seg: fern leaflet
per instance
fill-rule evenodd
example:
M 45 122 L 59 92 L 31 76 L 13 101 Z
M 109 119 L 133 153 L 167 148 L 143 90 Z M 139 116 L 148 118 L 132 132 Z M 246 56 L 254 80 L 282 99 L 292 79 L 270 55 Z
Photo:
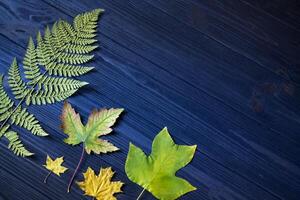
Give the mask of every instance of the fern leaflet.
M 8 148 L 13 151 L 16 155 L 24 157 L 33 155 L 33 153 L 32 153 L 26 149 L 25 148 L 23 145 L 16 132 L 12 131 L 9 131 L 4 134 L 4 135 L 8 140 L 9 141 Z

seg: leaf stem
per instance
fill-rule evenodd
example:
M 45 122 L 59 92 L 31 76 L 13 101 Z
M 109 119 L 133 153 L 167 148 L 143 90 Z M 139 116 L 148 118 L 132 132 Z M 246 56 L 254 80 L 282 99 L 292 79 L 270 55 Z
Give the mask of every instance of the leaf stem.
M 83 160 L 85 149 L 84 145 L 82 145 L 82 151 L 80 159 L 74 172 L 69 182 L 67 190 L 68 194 L 70 192 L 71 186 L 76 175 L 78 171 Z
M 139 200 L 145 191 L 145 188 L 144 188 L 139 195 L 136 200 Z
M 47 175 L 44 180 L 45 185 L 46 184 L 49 177 L 52 173 L 51 170 Z

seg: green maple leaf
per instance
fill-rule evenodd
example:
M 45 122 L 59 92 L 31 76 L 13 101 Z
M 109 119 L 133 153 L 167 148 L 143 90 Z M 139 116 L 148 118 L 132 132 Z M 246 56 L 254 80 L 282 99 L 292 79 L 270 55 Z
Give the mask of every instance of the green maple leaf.
M 112 131 L 111 127 L 116 121 L 120 114 L 122 113 L 123 109 L 108 109 L 94 110 L 89 117 L 86 125 L 84 126 L 81 121 L 80 116 L 72 107 L 69 103 L 65 102 L 63 109 L 62 117 L 62 126 L 64 133 L 70 136 L 64 140 L 65 143 L 73 145 L 77 145 L 82 143 L 87 153 L 90 154 L 92 150 L 95 154 L 111 152 L 118 150 L 114 145 L 105 140 L 99 139 L 99 136 L 107 135 Z
M 130 180 L 140 185 L 145 189 L 152 193 L 158 199 L 170 200 L 175 199 L 191 191 L 195 190 L 197 189 L 184 179 L 175 176 L 176 171 L 185 166 L 192 160 L 197 146 L 196 145 L 192 146 L 180 145 L 175 144 L 166 127 L 154 138 L 152 145 L 152 153 L 148 156 L 139 148 L 132 144 L 130 144 L 129 150 L 125 166 L 125 170 L 127 175 Z
M 82 149 L 82 153 L 80 159 L 76 168 L 70 180 L 67 191 L 69 192 L 74 178 L 81 164 L 85 152 L 89 153 L 93 152 L 97 154 L 111 152 L 119 150 L 114 145 L 106 140 L 101 139 L 98 137 L 111 133 L 112 127 L 121 113 L 122 113 L 124 109 L 107 109 L 95 110 L 91 113 L 85 126 L 83 125 L 79 114 L 75 112 L 75 111 L 69 103 L 65 102 L 63 107 L 63 111 L 61 116 L 62 124 L 62 128 L 65 134 L 69 136 L 63 141 L 66 143 L 72 145 L 77 145 L 83 142 Z

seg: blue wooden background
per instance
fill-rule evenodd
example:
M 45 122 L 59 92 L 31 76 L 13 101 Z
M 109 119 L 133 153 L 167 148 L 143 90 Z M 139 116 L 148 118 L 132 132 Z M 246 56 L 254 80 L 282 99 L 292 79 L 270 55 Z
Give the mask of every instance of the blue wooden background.
M 99 39 L 101 48 L 97 50 L 93 64 L 97 69 L 79 79 L 90 82 L 90 84 L 68 100 L 82 115 L 85 121 L 92 108 L 111 107 L 123 107 L 126 111 L 117 125 L 113 134 L 108 137 L 122 151 L 105 155 L 93 155 L 86 157 L 81 168 L 81 173 L 89 166 L 98 171 L 100 167 L 112 166 L 117 173 L 115 178 L 125 182 L 124 193 L 117 195 L 118 199 L 136 199 L 142 188 L 128 180 L 124 171 L 124 165 L 130 141 L 149 152 L 152 140 L 159 130 L 167 126 L 178 144 L 197 144 L 198 148 L 192 163 L 177 173 L 199 189 L 186 195 L 180 199 L 204 200 L 209 199 L 219 200 L 230 199 L 277 200 L 282 199 L 295 200 L 300 198 L 300 96 L 299 92 L 300 50 L 300 5 L 298 0 L 274 0 L 270 1 L 250 0 L 138 0 L 134 1 L 90 0 L 0 0 L 0 72 L 7 74 L 7 70 L 13 58 L 21 59 L 25 52 L 28 38 L 60 18 L 71 21 L 77 14 L 97 8 L 102 8 L 106 10 L 99 23 Z M 47 138 L 35 137 L 22 129 L 15 128 L 28 148 L 37 154 L 33 157 L 28 159 L 16 157 L 8 150 L 4 139 L 0 140 L 0 200 L 91 199 L 82 195 L 82 191 L 74 184 L 71 194 L 66 193 L 67 183 L 79 159 L 81 148 L 68 146 L 61 141 L 65 136 L 60 129 L 59 117 L 62 107 L 62 102 L 48 106 L 33 106 L 29 108 L 40 120 L 44 129 L 52 135 Z M 69 172 L 60 176 L 50 176 L 47 185 L 41 183 L 48 172 L 42 167 L 47 154 L 55 157 L 64 155 Z M 154 199 L 148 191 L 141 199 Z M 76 180 L 83 178 L 80 172 Z

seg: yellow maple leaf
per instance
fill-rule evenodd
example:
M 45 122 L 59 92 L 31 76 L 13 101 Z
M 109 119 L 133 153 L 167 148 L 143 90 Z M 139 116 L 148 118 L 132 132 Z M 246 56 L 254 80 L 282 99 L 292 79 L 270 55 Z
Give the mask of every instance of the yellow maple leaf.
M 63 161 L 64 163 L 63 157 L 56 158 L 55 160 L 52 160 L 50 156 L 48 155 L 47 154 L 46 165 L 42 165 L 46 168 L 55 174 L 59 176 L 60 176 L 60 174 L 65 172 L 67 169 L 66 167 L 62 166 Z
M 114 173 L 111 168 L 111 167 L 103 169 L 101 168 L 98 177 L 95 173 L 89 166 L 87 170 L 84 174 L 83 172 L 84 177 L 84 181 L 80 182 L 77 182 L 77 183 L 81 189 L 85 192 L 85 195 L 91 196 L 97 199 L 98 200 L 115 200 L 117 199 L 113 196 L 115 192 L 116 193 L 122 192 L 121 188 L 123 184 L 121 181 L 111 182 L 111 178 L 113 177 Z

